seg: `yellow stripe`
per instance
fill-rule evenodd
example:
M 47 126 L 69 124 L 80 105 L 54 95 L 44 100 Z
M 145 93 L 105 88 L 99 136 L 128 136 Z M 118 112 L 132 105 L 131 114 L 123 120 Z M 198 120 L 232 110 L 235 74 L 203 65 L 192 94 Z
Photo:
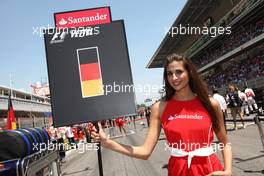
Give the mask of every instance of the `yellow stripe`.
M 104 91 L 103 90 L 102 80 L 100 79 L 95 79 L 97 80 L 82 81 L 82 89 L 83 97 L 95 96 L 102 95 L 103 95 Z
M 15 130 L 16 128 L 16 122 L 12 122 L 12 130 Z

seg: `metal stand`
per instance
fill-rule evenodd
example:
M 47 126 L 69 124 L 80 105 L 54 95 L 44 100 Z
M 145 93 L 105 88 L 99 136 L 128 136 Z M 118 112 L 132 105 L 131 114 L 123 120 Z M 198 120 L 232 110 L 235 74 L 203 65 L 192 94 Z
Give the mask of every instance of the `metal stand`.
M 255 119 L 255 123 L 257 124 L 260 136 L 260 137 L 263 147 L 264 150 L 264 135 L 262 127 L 260 121 L 259 116 L 255 116 L 254 119 Z
M 264 121 L 264 120 L 263 118 L 259 118 L 259 116 L 257 115 L 253 118 L 255 119 L 249 119 L 239 120 L 241 119 L 235 121 L 238 122 L 255 122 L 255 123 L 257 126 L 259 131 L 260 137 L 263 147 L 264 150 L 264 134 L 263 130 L 262 125 L 260 122 L 260 121 Z M 232 120 L 230 119 L 226 119 L 226 121 L 231 122 L 233 122 L 233 118 Z

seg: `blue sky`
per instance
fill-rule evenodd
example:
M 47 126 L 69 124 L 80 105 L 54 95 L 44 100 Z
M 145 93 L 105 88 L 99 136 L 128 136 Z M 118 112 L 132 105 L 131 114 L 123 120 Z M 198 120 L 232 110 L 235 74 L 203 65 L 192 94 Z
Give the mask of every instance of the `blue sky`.
M 135 85 L 154 84 L 161 85 L 162 81 L 162 69 L 145 69 L 146 65 L 158 47 L 165 35 L 165 27 L 170 27 L 185 4 L 187 0 L 177 0 L 155 1 L 151 0 L 135 1 L 122 0 L 108 1 L 60 0 L 23 0 L 6 0 L 1 2 L 0 10 L 1 20 L 1 25 L 0 32 L 1 36 L 0 49 L 0 62 L 1 66 L 0 75 L 0 85 L 9 86 L 10 74 L 12 75 L 13 83 L 12 88 L 21 89 L 30 92 L 29 85 L 31 81 L 33 83 L 47 77 L 47 69 L 44 42 L 43 37 L 32 33 L 34 28 L 43 27 L 54 26 L 53 13 L 58 12 L 67 11 L 105 6 L 111 6 L 112 20 L 124 19 L 129 50 L 130 59 L 132 70 L 133 79 Z M 142 93 L 136 93 L 137 100 L 140 104 L 146 98 L 158 97 L 158 93 L 152 93 L 148 94 Z

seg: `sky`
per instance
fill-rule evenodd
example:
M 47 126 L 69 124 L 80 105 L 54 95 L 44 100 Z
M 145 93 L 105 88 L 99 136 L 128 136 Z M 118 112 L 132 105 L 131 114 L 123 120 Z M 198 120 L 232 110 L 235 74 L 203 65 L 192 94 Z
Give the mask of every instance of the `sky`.
M 30 92 L 30 83 L 35 83 L 42 80 L 48 80 L 46 58 L 45 52 L 44 39 L 41 35 L 36 33 L 36 29 L 43 28 L 54 27 L 53 13 L 59 12 L 93 8 L 104 6 L 110 6 L 112 16 L 112 20 L 124 19 L 133 79 L 135 86 L 153 85 L 162 86 L 162 75 L 163 69 L 146 69 L 147 64 L 157 49 L 159 45 L 165 36 L 165 32 L 173 23 L 185 4 L 187 0 L 171 0 L 161 1 L 145 0 L 141 1 L 117 0 L 108 1 L 102 0 L 98 1 L 72 0 L 7 0 L 1 2 L 0 10 L 1 20 L 1 25 L 0 32 L 1 36 L 0 49 L 0 62 L 1 66 L 0 73 L 0 85 L 10 87 L 10 76 L 12 80 L 12 88 Z M 136 97 L 137 103 L 142 103 L 147 98 L 155 98 L 159 97 L 158 92 L 136 92 Z

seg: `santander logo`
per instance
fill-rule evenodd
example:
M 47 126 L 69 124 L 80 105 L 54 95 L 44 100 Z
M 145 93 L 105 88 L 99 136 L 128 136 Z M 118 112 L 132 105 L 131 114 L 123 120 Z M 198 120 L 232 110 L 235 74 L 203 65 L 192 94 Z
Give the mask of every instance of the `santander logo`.
M 60 25 L 64 25 L 68 23 L 67 22 L 66 19 L 65 21 L 63 17 L 59 22 Z
M 195 114 L 176 114 L 174 115 L 170 115 L 170 117 L 168 117 L 168 119 L 169 121 L 179 119 L 192 119 L 197 120 L 201 120 L 205 117 L 203 115 Z
M 92 9 L 82 10 L 70 12 L 60 13 L 55 14 L 55 21 L 56 27 L 65 27 L 69 28 L 74 27 L 89 26 L 93 25 L 110 23 L 111 21 L 111 16 L 109 7 L 103 7 L 105 8 Z

